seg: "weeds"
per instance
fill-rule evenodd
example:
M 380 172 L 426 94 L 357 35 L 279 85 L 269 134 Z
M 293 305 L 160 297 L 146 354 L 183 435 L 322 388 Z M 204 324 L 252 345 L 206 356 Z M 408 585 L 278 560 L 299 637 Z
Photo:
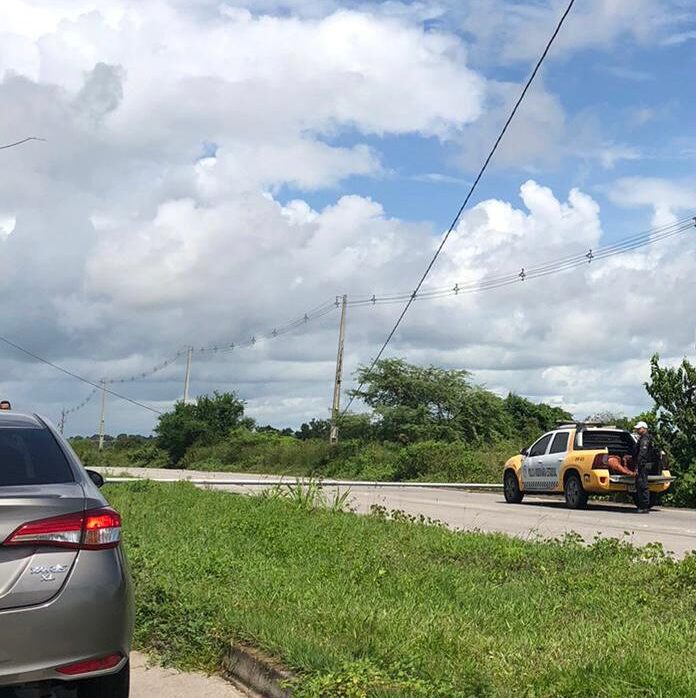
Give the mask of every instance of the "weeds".
M 375 510 L 372 516 L 337 515 L 320 505 L 319 485 L 248 497 L 198 490 L 188 483 L 162 486 L 146 482 L 108 487 L 108 497 L 125 518 L 125 544 L 135 579 L 137 603 L 136 644 L 178 666 L 216 670 L 229 640 L 249 643 L 278 658 L 301 677 L 294 690 L 299 698 L 462 698 L 470 696 L 540 698 L 694 697 L 696 686 L 696 555 L 675 562 L 654 546 L 639 551 L 623 541 L 600 540 L 586 547 L 573 535 L 554 541 L 527 542 L 499 535 L 455 532 L 391 512 Z
M 280 500 L 286 500 L 301 510 L 310 511 L 317 509 L 326 509 L 335 513 L 340 512 L 350 511 L 351 495 L 350 490 L 345 490 L 327 485 L 334 490 L 331 495 L 327 496 L 323 482 L 312 478 L 291 483 L 278 483 L 269 488 L 263 490 L 256 496 L 262 499 L 271 501 Z

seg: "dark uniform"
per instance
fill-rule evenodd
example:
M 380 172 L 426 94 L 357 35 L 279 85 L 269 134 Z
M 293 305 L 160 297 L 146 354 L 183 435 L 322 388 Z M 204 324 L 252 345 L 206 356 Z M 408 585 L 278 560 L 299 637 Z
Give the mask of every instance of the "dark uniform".
M 636 502 L 639 510 L 648 510 L 650 507 L 650 494 L 648 486 L 648 477 L 657 466 L 657 462 L 656 455 L 658 451 L 652 436 L 647 431 L 638 439 L 634 456 L 634 462 L 636 469 Z

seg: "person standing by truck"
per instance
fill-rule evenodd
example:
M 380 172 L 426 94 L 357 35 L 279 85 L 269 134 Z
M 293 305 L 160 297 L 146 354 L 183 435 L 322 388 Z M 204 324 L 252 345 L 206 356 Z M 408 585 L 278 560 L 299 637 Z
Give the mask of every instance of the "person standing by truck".
M 657 464 L 656 455 L 659 459 L 659 452 L 652 436 L 649 432 L 647 422 L 640 421 L 633 427 L 638 436 L 633 460 L 636 472 L 636 502 L 638 509 L 638 513 L 645 514 L 650 512 L 650 497 L 648 476 Z

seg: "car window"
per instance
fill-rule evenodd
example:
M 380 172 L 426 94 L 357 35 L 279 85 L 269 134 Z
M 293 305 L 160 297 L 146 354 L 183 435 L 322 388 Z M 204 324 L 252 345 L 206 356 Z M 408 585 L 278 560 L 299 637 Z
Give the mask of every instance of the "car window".
M 568 450 L 569 432 L 560 432 L 555 435 L 549 452 L 550 454 L 563 453 Z
M 52 433 L 47 428 L 23 428 L 0 428 L 0 486 L 40 485 L 73 482 L 74 476 L 67 459 Z
M 553 434 L 547 434 L 536 442 L 532 447 L 529 454 L 531 456 L 537 456 L 544 455 Z

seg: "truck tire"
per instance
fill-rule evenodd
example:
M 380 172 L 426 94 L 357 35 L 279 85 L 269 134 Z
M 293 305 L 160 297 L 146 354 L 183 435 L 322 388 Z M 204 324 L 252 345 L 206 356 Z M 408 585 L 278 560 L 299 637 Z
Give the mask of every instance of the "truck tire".
M 75 683 L 77 698 L 128 698 L 130 693 L 130 670 L 129 663 L 127 663 L 120 671 L 114 674 L 81 681 Z
M 565 477 L 564 488 L 564 492 L 566 504 L 570 509 L 582 509 L 586 507 L 588 499 L 588 495 L 583 488 L 580 478 L 576 473 L 572 472 Z
M 522 502 L 524 495 L 520 488 L 518 479 L 515 473 L 511 470 L 507 470 L 504 475 L 504 495 L 507 503 L 511 503 L 518 504 Z

